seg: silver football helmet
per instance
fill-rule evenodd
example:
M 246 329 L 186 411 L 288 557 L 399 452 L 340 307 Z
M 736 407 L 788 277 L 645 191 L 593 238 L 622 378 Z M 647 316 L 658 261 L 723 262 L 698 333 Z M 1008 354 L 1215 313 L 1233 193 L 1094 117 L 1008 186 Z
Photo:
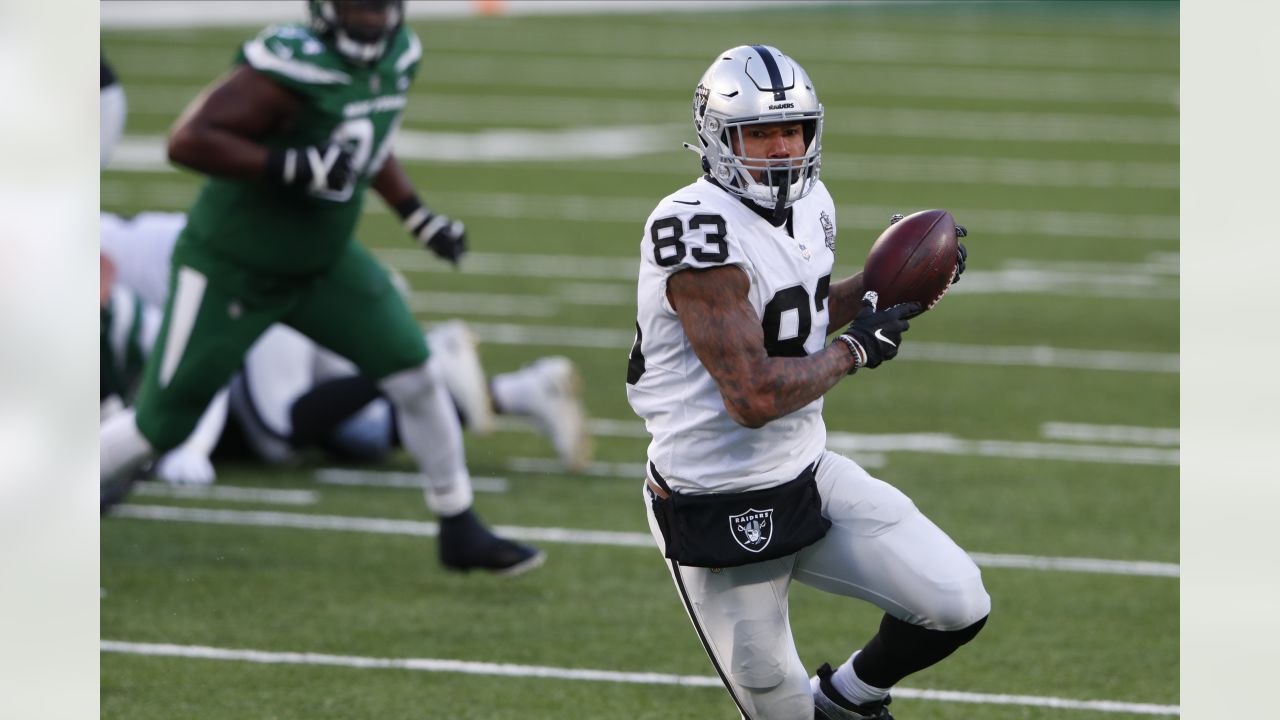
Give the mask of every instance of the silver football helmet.
M 808 75 L 796 62 L 773 47 L 764 45 L 743 45 L 721 52 L 697 84 L 693 101 L 693 122 L 700 144 L 704 170 L 727 190 L 781 216 L 782 211 L 812 191 L 819 177 L 823 110 Z M 751 125 L 799 120 L 804 128 L 805 154 L 785 161 L 744 155 L 744 129 Z M 753 170 L 760 175 L 759 181 L 752 174 Z

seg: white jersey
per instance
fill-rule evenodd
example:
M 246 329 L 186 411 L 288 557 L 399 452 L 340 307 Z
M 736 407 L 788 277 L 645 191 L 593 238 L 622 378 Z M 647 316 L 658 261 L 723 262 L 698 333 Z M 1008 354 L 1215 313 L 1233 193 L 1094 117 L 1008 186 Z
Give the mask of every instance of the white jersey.
M 641 244 L 641 261 L 637 291 L 637 335 L 628 370 L 627 399 L 652 436 L 647 456 L 671 487 L 689 493 L 734 492 L 769 487 L 794 478 L 824 451 L 826 436 L 821 397 L 786 416 L 752 430 L 731 420 L 715 381 L 697 358 L 666 295 L 667 279 L 677 271 L 734 265 L 744 270 L 750 282 L 749 301 L 764 327 L 766 349 L 771 356 L 806 356 L 825 347 L 828 322 L 827 298 L 834 260 L 835 215 L 833 201 L 822 182 L 792 207 L 792 222 L 776 228 L 732 195 L 703 178 L 663 199 L 648 218 Z
M 168 291 L 171 258 L 176 240 L 187 221 L 186 214 L 146 212 L 129 219 L 106 213 L 100 214 L 100 251 L 111 260 L 116 270 L 116 281 L 139 295 L 146 304 L 159 308 L 165 307 Z

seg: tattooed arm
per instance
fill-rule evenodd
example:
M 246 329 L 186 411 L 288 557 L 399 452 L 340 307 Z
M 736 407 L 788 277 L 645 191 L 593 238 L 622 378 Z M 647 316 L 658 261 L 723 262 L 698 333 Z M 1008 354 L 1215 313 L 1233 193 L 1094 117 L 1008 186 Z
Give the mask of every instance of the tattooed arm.
M 762 326 L 748 299 L 749 281 L 745 273 L 735 265 L 702 270 L 685 270 L 671 275 L 667 285 L 667 298 L 677 311 L 684 331 L 696 355 L 717 383 L 729 416 L 740 425 L 755 428 L 793 412 L 825 394 L 853 367 L 853 357 L 841 342 L 806 357 L 770 357 L 766 353 Z M 857 308 L 857 302 L 850 302 L 848 307 Z
M 828 328 L 829 332 L 839 332 L 853 320 L 861 306 L 862 296 L 865 290 L 862 272 L 860 271 L 849 277 L 832 284 L 830 288 L 828 299 L 828 311 L 829 315 Z

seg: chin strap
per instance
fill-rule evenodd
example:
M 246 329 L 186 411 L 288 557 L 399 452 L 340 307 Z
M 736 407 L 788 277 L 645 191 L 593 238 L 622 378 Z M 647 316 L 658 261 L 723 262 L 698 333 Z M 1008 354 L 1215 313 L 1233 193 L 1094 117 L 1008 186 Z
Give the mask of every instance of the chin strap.
M 773 209 L 773 217 L 775 221 L 780 220 L 785 216 L 791 183 L 788 182 L 778 186 L 777 198 L 775 206 Z M 790 179 L 788 173 L 788 180 Z
M 699 156 L 701 160 L 701 167 L 704 173 L 710 173 L 711 171 L 710 164 L 706 158 L 703 150 L 687 142 L 682 142 L 682 147 L 689 150 Z

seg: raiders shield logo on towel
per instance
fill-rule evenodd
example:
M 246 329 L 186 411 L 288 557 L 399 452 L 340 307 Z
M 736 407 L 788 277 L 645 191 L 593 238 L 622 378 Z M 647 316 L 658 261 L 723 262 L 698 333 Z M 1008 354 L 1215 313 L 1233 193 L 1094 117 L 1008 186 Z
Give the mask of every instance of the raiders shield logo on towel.
M 750 509 L 745 512 L 729 517 L 731 533 L 735 541 L 746 550 L 753 552 L 759 552 L 768 546 L 772 533 L 772 509 L 760 510 Z

